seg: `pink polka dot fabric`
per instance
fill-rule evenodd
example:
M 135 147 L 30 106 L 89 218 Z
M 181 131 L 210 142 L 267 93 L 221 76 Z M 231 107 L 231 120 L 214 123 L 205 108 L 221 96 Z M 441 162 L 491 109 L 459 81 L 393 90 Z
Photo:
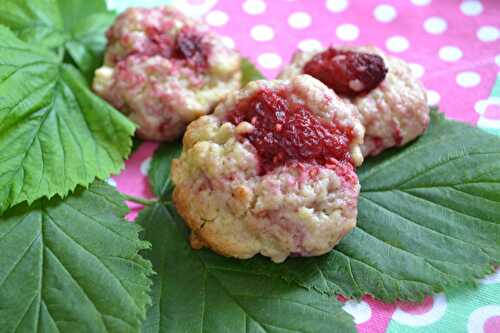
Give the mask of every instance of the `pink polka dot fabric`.
M 373 44 L 409 62 L 415 75 L 421 77 L 428 91 L 429 105 L 436 105 L 451 118 L 475 124 L 481 124 L 480 114 L 500 120 L 500 109 L 488 108 L 491 101 L 500 101 L 500 79 L 495 90 L 494 86 L 500 71 L 500 1 L 496 0 L 313 0 L 240 0 L 173 0 L 172 3 L 189 14 L 200 16 L 223 36 L 226 43 L 254 61 L 267 77 L 274 78 L 296 49 L 310 50 L 322 46 L 345 44 Z M 360 301 L 342 299 L 345 310 L 353 315 L 359 332 L 369 333 L 384 332 L 500 332 L 500 273 L 483 281 L 478 291 L 454 291 L 429 297 L 420 305 L 404 303 L 385 304 L 367 296 Z M 112 179 L 121 191 L 134 195 L 150 197 L 146 176 L 149 158 L 158 144 L 145 142 L 129 160 L 125 171 Z M 132 212 L 129 218 L 133 219 L 141 207 L 131 204 Z M 488 101 L 493 88 L 498 96 Z
M 421 76 L 429 92 L 429 103 L 436 104 L 451 118 L 476 124 L 478 117 L 473 107 L 477 101 L 488 97 L 500 68 L 494 59 L 500 55 L 500 2 L 493 0 L 476 1 L 384 0 L 273 1 L 257 0 L 241 1 L 219 1 L 213 10 L 204 17 L 220 34 L 230 38 L 241 52 L 256 62 L 268 78 L 275 77 L 284 63 L 290 60 L 292 54 L 297 48 L 310 49 L 322 45 L 351 44 L 355 45 L 374 44 L 413 64 L 415 74 Z M 217 17 L 225 19 L 218 22 Z M 213 18 L 213 12 L 219 13 Z

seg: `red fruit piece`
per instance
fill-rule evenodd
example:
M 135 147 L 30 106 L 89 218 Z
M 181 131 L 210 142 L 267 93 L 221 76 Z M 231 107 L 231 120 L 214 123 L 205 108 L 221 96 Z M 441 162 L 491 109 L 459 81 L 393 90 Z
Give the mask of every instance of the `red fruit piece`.
M 146 27 L 145 31 L 147 38 L 144 42 L 141 48 L 135 50 L 127 55 L 140 56 L 145 56 L 149 57 L 159 55 L 167 59 L 173 59 L 182 61 L 186 63 L 194 69 L 200 71 L 206 69 L 207 65 L 207 51 L 202 39 L 203 38 L 198 32 L 191 28 L 185 27 L 181 29 L 174 40 L 164 31 L 153 27 Z M 129 35 L 123 36 L 125 44 Z
M 204 69 L 207 65 L 207 55 L 204 49 L 203 45 L 202 36 L 198 33 L 192 29 L 188 28 L 183 28 L 178 34 L 175 42 L 175 46 L 173 52 L 172 57 L 177 59 L 186 60 L 190 64 L 197 69 Z
M 272 91 L 264 89 L 241 101 L 236 106 L 228 115 L 226 120 L 236 125 L 244 121 L 251 123 L 254 127 L 253 131 L 244 135 L 256 149 L 259 157 L 259 174 L 263 175 L 280 166 L 301 163 L 317 164 L 327 167 L 341 163 L 352 169 L 352 159 L 349 145 L 353 136 L 351 128 L 343 128 L 333 122 L 324 121 L 317 116 L 302 104 L 292 103 L 286 97 L 286 91 Z
M 339 94 L 353 97 L 370 91 L 378 86 L 385 78 L 387 71 L 384 61 L 380 56 L 373 54 L 343 50 L 338 50 L 334 48 L 328 48 L 327 50 L 314 56 L 310 61 L 306 63 L 303 69 L 303 73 L 308 74 L 319 80 Z

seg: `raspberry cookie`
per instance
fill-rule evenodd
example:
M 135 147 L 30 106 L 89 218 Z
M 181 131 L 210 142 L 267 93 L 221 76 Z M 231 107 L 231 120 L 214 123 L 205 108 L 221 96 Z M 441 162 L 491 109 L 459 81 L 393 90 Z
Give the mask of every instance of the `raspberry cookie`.
M 139 126 L 138 133 L 142 138 L 158 140 L 173 140 L 180 136 L 189 122 L 212 111 L 215 105 L 231 91 L 239 88 L 240 76 L 240 57 L 238 53 L 224 46 L 221 38 L 213 33 L 202 23 L 188 18 L 175 9 L 168 7 L 148 8 L 132 8 L 122 13 L 107 32 L 108 43 L 104 66 L 96 70 L 93 87 L 96 92 L 124 113 Z
M 364 129 L 353 106 L 337 97 L 334 92 L 319 81 L 307 75 L 300 75 L 289 80 L 253 81 L 242 90 L 230 94 L 226 100 L 217 106 L 214 114 L 202 117 L 189 125 L 184 138 L 182 156 L 173 162 L 172 177 L 175 184 L 174 203 L 191 230 L 191 243 L 193 247 L 207 246 L 220 254 L 240 258 L 249 258 L 259 253 L 281 263 L 289 256 L 316 256 L 328 252 L 356 225 L 357 201 L 360 188 L 354 167 L 362 163 L 361 145 Z
M 299 52 L 295 54 L 290 65 L 280 74 L 280 78 L 286 79 L 305 73 L 313 76 L 324 83 L 355 106 L 359 112 L 366 132 L 362 149 L 364 156 L 378 154 L 385 149 L 396 146 L 402 146 L 422 134 L 429 124 L 429 110 L 426 99 L 426 93 L 418 79 L 414 78 L 408 65 L 403 61 L 392 56 L 386 55 L 376 47 L 353 47 L 351 48 L 330 48 L 320 52 Z

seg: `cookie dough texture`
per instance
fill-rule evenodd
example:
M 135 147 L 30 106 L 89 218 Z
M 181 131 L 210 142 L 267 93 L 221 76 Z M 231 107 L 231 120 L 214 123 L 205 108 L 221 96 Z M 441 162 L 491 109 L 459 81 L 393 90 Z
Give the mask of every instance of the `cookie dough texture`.
M 184 137 L 184 144 L 182 156 L 173 162 L 172 175 L 176 187 L 173 196 L 176 207 L 192 231 L 191 242 L 193 247 L 207 246 L 222 255 L 240 258 L 249 258 L 259 253 L 281 263 L 289 256 L 315 256 L 328 252 L 355 226 L 357 213 L 357 200 L 360 188 L 354 168 L 350 165 L 325 166 L 301 163 L 281 166 L 263 175 L 258 172 L 259 157 L 251 143 L 240 135 L 253 130 L 253 125 L 244 121 L 236 125 L 225 121 L 226 115 L 243 99 L 250 97 L 261 89 L 286 89 L 290 102 L 303 104 L 326 121 L 335 121 L 352 129 L 353 138 L 350 144 L 352 157 L 356 164 L 362 164 L 361 146 L 363 134 L 363 128 L 352 106 L 339 99 L 333 92 L 320 82 L 307 75 L 302 75 L 287 81 L 253 81 L 241 90 L 232 94 L 216 108 L 214 114 L 202 117 L 190 124 Z
M 383 58 L 388 70 L 385 80 L 376 88 L 366 94 L 351 98 L 344 97 L 344 100 L 355 106 L 361 117 L 366 133 L 362 147 L 363 156 L 376 155 L 389 147 L 402 146 L 413 140 L 423 133 L 428 126 L 430 120 L 425 91 L 420 81 L 412 75 L 410 68 L 407 63 L 400 59 L 386 54 L 376 47 L 365 46 L 363 47 L 345 47 L 340 49 L 377 54 Z M 280 74 L 278 78 L 287 79 L 301 74 L 304 66 L 314 55 L 322 51 L 304 52 L 299 51 L 294 56 L 291 62 Z
M 208 30 L 207 26 L 200 22 L 188 18 L 175 9 L 168 7 L 150 8 L 130 8 L 118 17 L 107 33 L 108 43 L 104 65 L 96 70 L 93 85 L 94 91 L 125 114 L 138 125 L 138 135 L 147 139 L 171 141 L 181 136 L 187 124 L 193 120 L 212 111 L 215 105 L 231 91 L 240 88 L 240 57 L 237 52 L 226 47 L 219 36 Z

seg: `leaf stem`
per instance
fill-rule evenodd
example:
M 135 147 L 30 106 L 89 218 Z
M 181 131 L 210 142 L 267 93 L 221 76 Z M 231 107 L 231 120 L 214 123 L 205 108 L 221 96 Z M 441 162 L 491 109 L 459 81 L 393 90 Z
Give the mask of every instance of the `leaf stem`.
M 140 197 L 137 197 L 135 196 L 122 193 L 122 195 L 127 199 L 125 200 L 129 201 L 146 206 L 151 206 L 158 202 L 158 200 L 156 199 L 148 199 Z

